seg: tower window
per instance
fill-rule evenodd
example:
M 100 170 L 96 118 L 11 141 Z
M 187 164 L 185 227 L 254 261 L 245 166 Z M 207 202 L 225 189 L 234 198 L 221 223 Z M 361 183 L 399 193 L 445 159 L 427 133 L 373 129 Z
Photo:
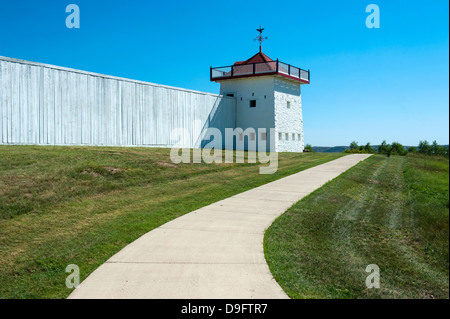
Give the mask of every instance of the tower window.
M 295 133 L 292 133 L 292 140 L 295 140 Z
M 234 94 L 229 93 L 231 94 L 226 94 L 226 96 L 230 97 L 234 97 Z
M 252 96 L 254 96 L 254 93 L 252 93 Z
M 256 100 L 250 100 L 249 102 L 249 106 L 252 107 L 256 107 Z
M 287 101 L 287 108 L 290 108 L 291 103 L 289 102 L 291 101 Z
M 298 134 L 298 139 L 300 142 L 300 134 Z
M 289 134 L 287 133 L 285 133 L 285 139 L 288 140 L 289 140 Z
M 267 137 L 267 133 L 265 132 L 261 132 L 261 140 L 264 140 L 265 141 Z
M 282 140 L 282 133 L 278 133 L 278 139 L 281 140 Z

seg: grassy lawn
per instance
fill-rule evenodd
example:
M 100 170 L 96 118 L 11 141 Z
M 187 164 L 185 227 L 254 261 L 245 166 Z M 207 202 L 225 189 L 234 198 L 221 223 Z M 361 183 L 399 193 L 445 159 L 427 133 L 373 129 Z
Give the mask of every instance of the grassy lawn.
M 267 261 L 274 277 L 291 298 L 449 298 L 449 158 L 410 155 L 406 157 L 374 155 L 351 169 L 297 203 L 275 221 L 265 234 L 264 247 Z M 380 289 L 367 289 L 365 285 L 366 274 L 365 269 L 368 264 L 378 264 L 381 276 Z
M 92 147 L 0 146 L 0 298 L 65 298 L 72 291 L 65 287 L 65 269 L 68 264 L 78 264 L 82 280 L 111 256 L 125 246 L 145 233 L 179 216 L 206 205 L 268 182 L 337 158 L 344 154 L 319 154 L 279 153 L 279 170 L 274 175 L 259 175 L 259 164 L 174 164 L 170 162 L 169 149 Z

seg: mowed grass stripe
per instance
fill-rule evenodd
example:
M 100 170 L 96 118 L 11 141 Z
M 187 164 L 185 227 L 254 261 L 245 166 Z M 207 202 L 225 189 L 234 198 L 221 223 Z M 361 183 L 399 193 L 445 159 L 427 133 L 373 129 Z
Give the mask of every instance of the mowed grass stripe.
M 273 275 L 290 297 L 295 298 L 448 298 L 449 273 L 448 264 L 448 159 L 415 155 L 404 157 L 373 156 L 354 167 L 298 203 L 277 219 L 266 232 L 264 242 L 266 258 Z M 381 270 L 381 289 L 367 289 L 365 285 L 366 274 L 365 269 L 368 264 L 377 264 Z

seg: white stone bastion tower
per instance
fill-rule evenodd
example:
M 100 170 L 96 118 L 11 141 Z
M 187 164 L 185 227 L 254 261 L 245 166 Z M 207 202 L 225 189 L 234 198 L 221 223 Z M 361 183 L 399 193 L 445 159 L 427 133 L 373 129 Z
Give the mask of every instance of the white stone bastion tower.
M 271 143 L 275 152 L 302 152 L 304 148 L 303 126 L 301 92 L 301 84 L 310 84 L 310 75 L 309 71 L 272 59 L 262 52 L 260 46 L 260 51 L 250 58 L 244 61 L 239 61 L 230 66 L 222 67 L 210 67 L 210 80 L 220 83 L 220 95 L 236 98 L 235 123 L 235 128 L 242 128 L 244 131 L 249 128 L 254 128 L 257 134 L 239 134 L 236 138 L 243 144 L 245 150 L 253 150 L 250 141 L 256 139 L 258 144 L 260 139 L 265 141 L 267 152 Z M 267 133 L 258 133 L 258 128 L 265 128 Z M 270 134 L 270 128 L 274 128 L 274 134 Z M 256 149 L 262 151 L 261 146 Z M 236 149 L 242 148 L 237 145 Z

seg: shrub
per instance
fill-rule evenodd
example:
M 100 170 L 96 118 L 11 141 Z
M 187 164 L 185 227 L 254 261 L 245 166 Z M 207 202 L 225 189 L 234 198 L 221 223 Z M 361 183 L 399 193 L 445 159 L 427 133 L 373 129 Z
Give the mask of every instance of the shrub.
M 435 139 L 431 147 L 432 154 L 437 155 L 448 155 L 448 147 L 442 146 L 439 145 Z
M 393 142 L 390 149 L 389 154 L 390 155 L 397 155 L 404 156 L 408 153 L 407 152 L 403 145 L 398 142 Z
M 431 147 L 428 142 L 428 141 L 424 140 L 426 141 L 421 141 L 419 142 L 418 151 L 419 153 L 426 154 L 430 155 L 432 151 L 431 152 Z
M 355 141 L 354 141 L 350 144 L 349 149 L 344 150 L 343 153 L 355 153 L 359 154 L 374 153 L 374 151 L 372 147 L 371 148 L 370 143 L 367 143 L 366 146 L 358 146 L 357 142 Z
M 418 148 L 418 153 L 430 155 L 434 155 L 447 156 L 447 158 L 449 154 L 449 150 L 448 146 L 442 146 L 438 144 L 436 140 L 434 140 L 431 146 L 428 141 L 424 140 L 426 141 L 420 141 Z
M 417 148 L 413 146 L 412 146 L 408 148 L 408 152 L 411 153 L 417 153 Z
M 389 144 L 387 144 L 386 140 L 383 140 L 383 141 L 379 147 L 378 148 L 378 152 L 379 154 L 383 154 L 388 155 L 390 151 L 391 147 Z
M 369 142 L 368 142 L 365 147 L 366 152 L 370 153 L 374 153 L 374 151 L 372 147 Z
M 312 146 L 309 144 L 307 144 L 304 148 L 304 152 L 313 152 Z
M 358 148 L 358 143 L 356 141 L 354 141 L 352 142 L 351 143 L 349 147 L 350 147 L 350 150 L 357 150 Z

